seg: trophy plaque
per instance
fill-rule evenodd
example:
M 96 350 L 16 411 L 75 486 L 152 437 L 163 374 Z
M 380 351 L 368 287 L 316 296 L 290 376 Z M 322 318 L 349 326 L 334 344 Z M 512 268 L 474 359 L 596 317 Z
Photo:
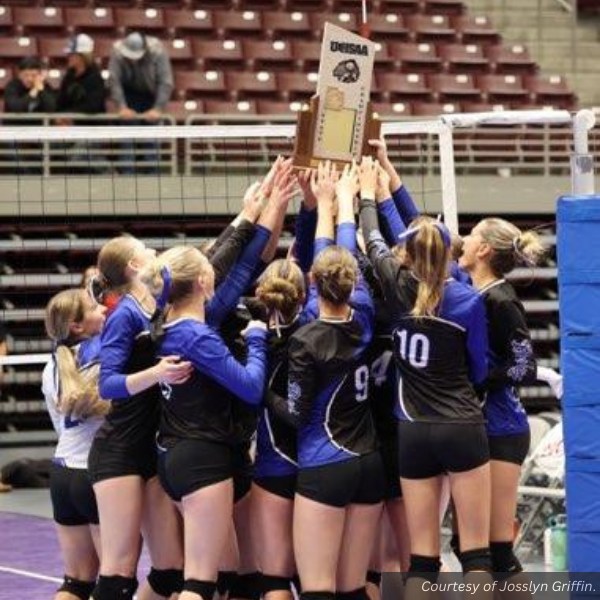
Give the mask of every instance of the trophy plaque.
M 294 151 L 294 166 L 300 168 L 315 168 L 321 160 L 329 160 L 342 164 L 360 160 L 364 154 L 373 154 L 373 150 L 368 144 L 368 140 L 380 137 L 381 122 L 373 115 L 369 99 L 374 65 L 375 44 L 369 40 L 330 23 L 326 23 L 321 53 L 319 75 L 316 93 L 307 108 L 299 112 Z

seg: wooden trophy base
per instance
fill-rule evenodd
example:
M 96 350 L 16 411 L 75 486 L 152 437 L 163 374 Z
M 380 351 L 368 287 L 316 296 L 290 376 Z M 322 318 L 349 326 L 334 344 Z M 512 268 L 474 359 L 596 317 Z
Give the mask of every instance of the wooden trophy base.
M 314 96 L 310 101 L 308 108 L 299 112 L 298 116 L 293 159 L 293 165 L 295 169 L 315 169 L 321 161 L 330 159 L 316 155 L 314 151 L 318 112 L 319 108 L 319 96 Z M 381 121 L 374 115 L 369 101 L 366 111 L 366 119 L 363 142 L 360 156 L 376 156 L 376 149 L 369 145 L 369 139 L 379 139 L 381 134 Z M 353 161 L 349 156 L 348 160 L 331 160 L 341 169 Z

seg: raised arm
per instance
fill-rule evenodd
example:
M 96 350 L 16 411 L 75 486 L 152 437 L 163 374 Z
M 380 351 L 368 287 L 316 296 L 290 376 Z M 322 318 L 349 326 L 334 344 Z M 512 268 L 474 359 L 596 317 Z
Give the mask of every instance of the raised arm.
M 311 188 L 311 184 L 312 170 L 306 169 L 298 175 L 298 182 L 303 194 L 303 198 L 298 216 L 296 220 L 296 237 L 293 251 L 296 259 L 303 272 L 306 273 L 311 269 L 314 252 L 314 245 L 317 223 L 317 200 Z
M 353 163 L 352 165 L 346 165 L 335 188 L 338 202 L 336 240 L 337 245 L 344 247 L 350 251 L 355 256 L 357 251 L 356 226 L 354 211 L 354 200 L 359 190 L 358 173 L 358 169 L 357 165 Z
M 320 163 L 316 171 L 314 171 L 311 181 L 311 185 L 313 193 L 317 199 L 317 209 L 318 213 L 316 233 L 315 234 L 315 246 L 314 257 L 316 258 L 321 251 L 334 243 L 334 231 L 336 207 L 336 192 L 335 188 L 338 178 L 338 174 L 335 165 L 329 161 Z

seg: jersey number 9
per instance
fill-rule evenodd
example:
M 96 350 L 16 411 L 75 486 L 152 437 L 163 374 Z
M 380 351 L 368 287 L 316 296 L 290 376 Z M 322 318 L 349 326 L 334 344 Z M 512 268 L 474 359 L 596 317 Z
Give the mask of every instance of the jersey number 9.
M 368 399 L 369 377 L 369 369 L 365 364 L 356 369 L 355 374 L 355 385 L 356 393 L 355 398 L 357 402 L 362 402 Z
M 403 360 L 407 360 L 409 364 L 415 368 L 421 369 L 426 368 L 429 362 L 430 346 L 430 341 L 425 335 L 418 333 L 412 335 L 406 330 L 400 330 L 395 333 L 396 342 L 398 346 L 397 348 L 400 355 Z

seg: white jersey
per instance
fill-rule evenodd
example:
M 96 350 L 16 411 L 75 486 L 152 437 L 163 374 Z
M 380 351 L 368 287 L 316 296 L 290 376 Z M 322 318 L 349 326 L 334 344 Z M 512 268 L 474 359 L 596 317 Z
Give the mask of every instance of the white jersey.
M 89 451 L 96 432 L 103 422 L 104 417 L 98 416 L 80 419 L 72 415 L 66 415 L 59 412 L 57 408 L 58 392 L 59 388 L 58 373 L 53 356 L 44 368 L 42 379 L 42 390 L 53 425 L 59 437 L 58 444 L 55 451 L 55 459 L 64 466 L 76 469 L 87 469 Z M 99 368 L 98 362 L 87 365 L 83 365 L 82 370 L 87 373 Z

